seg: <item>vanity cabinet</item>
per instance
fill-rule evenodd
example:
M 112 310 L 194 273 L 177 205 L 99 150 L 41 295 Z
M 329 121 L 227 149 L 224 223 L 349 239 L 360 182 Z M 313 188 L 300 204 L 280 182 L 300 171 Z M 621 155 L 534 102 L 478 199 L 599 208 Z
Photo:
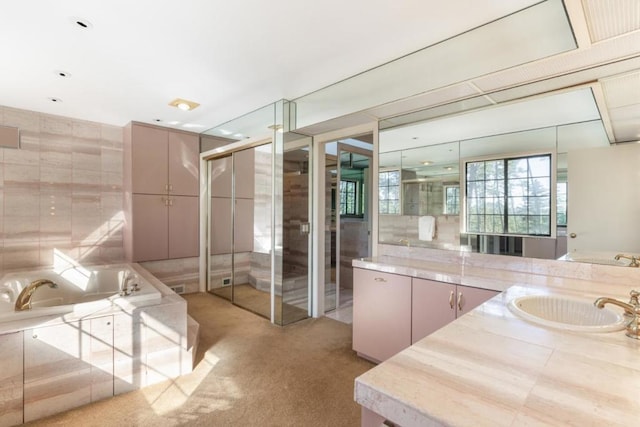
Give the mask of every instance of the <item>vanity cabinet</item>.
M 0 335 L 0 357 L 2 361 L 2 369 L 0 369 L 0 427 L 22 424 L 23 420 L 23 332 L 16 332 Z
M 499 293 L 495 291 L 422 279 L 354 267 L 353 316 L 353 349 L 362 357 L 378 362 L 383 361 L 451 322 Z
M 127 259 L 134 262 L 182 258 L 199 256 L 199 138 L 197 134 L 168 130 L 168 129 L 133 123 L 125 128 L 125 214 L 127 218 L 124 236 Z
M 24 330 L 24 423 L 108 397 L 113 396 L 113 315 L 90 319 Z
M 467 312 L 472 310 L 499 293 L 495 291 L 416 278 L 412 278 L 412 340 L 412 344 L 444 326 Z
M 411 345 L 411 310 L 412 286 L 410 277 L 357 268 L 354 268 L 353 311 L 353 348 L 359 355 L 378 362 L 383 361 Z

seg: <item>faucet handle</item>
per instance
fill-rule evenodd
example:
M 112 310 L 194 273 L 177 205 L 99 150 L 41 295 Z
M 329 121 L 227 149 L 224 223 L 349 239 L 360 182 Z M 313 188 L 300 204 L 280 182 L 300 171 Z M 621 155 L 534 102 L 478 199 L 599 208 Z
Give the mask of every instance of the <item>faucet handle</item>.
M 636 307 L 640 306 L 640 303 L 638 298 L 640 297 L 640 292 L 636 291 L 637 290 L 633 290 L 631 291 L 630 292 L 630 297 L 629 304 L 630 304 Z

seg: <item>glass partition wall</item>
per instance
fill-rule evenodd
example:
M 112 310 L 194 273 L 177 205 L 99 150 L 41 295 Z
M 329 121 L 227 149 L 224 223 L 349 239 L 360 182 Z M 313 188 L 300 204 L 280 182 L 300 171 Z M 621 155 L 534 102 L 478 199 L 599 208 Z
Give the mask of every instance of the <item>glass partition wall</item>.
M 281 101 L 251 114 L 208 131 L 210 135 L 233 135 L 228 145 L 219 148 L 205 158 L 208 165 L 208 191 L 210 202 L 207 210 L 208 242 L 207 291 L 226 299 L 239 306 L 269 319 L 274 323 L 284 325 L 309 317 L 311 305 L 310 268 L 310 156 L 311 138 L 284 131 L 290 127 L 290 117 L 287 101 Z M 258 136 L 266 131 L 273 137 L 244 145 L 241 139 Z

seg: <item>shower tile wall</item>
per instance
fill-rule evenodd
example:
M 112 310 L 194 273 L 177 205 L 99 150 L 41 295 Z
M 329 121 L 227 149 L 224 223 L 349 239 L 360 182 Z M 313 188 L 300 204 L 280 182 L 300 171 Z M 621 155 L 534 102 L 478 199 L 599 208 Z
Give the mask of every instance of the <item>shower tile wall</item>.
M 407 215 L 379 215 L 379 240 L 393 244 L 397 244 L 399 239 L 406 239 L 410 241 L 418 241 L 419 232 L 418 225 L 419 216 Z M 435 246 L 440 243 L 445 244 L 459 244 L 460 238 L 460 231 L 459 215 L 441 215 L 436 217 L 436 235 L 432 242 Z
M 0 124 L 20 128 L 21 149 L 0 149 L 0 273 L 11 270 L 52 266 L 55 254 L 86 263 L 106 263 L 119 262 L 124 259 L 122 240 L 122 159 L 123 140 L 122 128 L 108 125 L 0 106 Z

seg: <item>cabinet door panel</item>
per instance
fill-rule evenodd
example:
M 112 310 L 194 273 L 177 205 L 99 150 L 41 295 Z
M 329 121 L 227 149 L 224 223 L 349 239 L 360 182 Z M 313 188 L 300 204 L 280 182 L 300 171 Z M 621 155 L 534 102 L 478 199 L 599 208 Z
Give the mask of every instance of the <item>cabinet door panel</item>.
M 411 281 L 410 277 L 354 268 L 353 338 L 353 349 L 359 353 L 377 361 L 383 361 L 411 345 Z
M 137 125 L 133 125 L 132 130 L 132 193 L 155 194 L 163 194 L 167 193 L 168 177 L 168 131 L 160 129 Z
M 168 259 L 168 208 L 165 203 L 167 196 L 155 195 L 145 195 L 133 194 L 133 201 L 132 211 L 133 221 L 132 227 L 133 239 L 133 262 Z
M 113 315 L 103 317 L 85 320 L 81 321 L 84 335 L 89 341 L 89 355 L 91 363 L 91 402 L 114 396 L 113 394 Z
M 215 255 L 228 254 L 232 253 L 232 199 L 228 198 L 211 197 L 211 209 L 210 224 L 211 236 L 210 251 L 211 255 Z
M 168 181 L 170 188 L 169 194 L 192 196 L 199 196 L 199 137 L 195 135 L 176 132 L 169 132 L 168 171 L 169 176 Z
M 225 197 L 229 198 L 232 197 L 232 156 L 221 158 L 210 161 L 211 166 L 210 185 L 210 193 L 211 197 Z
M 458 296 L 458 305 L 457 307 L 458 311 L 457 315 L 460 316 L 480 305 L 499 293 L 496 291 L 463 286 L 457 286 Z
M 445 283 L 413 278 L 412 303 L 412 344 L 416 342 L 454 320 L 456 315 L 456 286 Z
M 236 198 L 254 198 L 255 188 L 255 149 L 251 149 L 243 150 L 235 153 L 234 156 L 235 195 Z
M 91 402 L 91 364 L 89 358 L 88 341 L 80 331 L 80 322 L 71 322 L 58 325 L 25 330 L 24 335 L 24 421 L 27 422 L 82 405 Z
M 254 204 L 252 199 L 237 199 L 235 205 L 234 238 L 234 250 L 236 253 L 241 252 L 252 252 L 254 247 Z
M 169 258 L 197 257 L 199 253 L 199 198 L 188 196 L 171 196 L 171 205 L 169 208 Z
M 23 332 L 18 332 L 0 335 L 0 357 L 2 361 L 2 368 L 0 371 L 0 426 L 9 426 L 22 424 L 23 420 Z

